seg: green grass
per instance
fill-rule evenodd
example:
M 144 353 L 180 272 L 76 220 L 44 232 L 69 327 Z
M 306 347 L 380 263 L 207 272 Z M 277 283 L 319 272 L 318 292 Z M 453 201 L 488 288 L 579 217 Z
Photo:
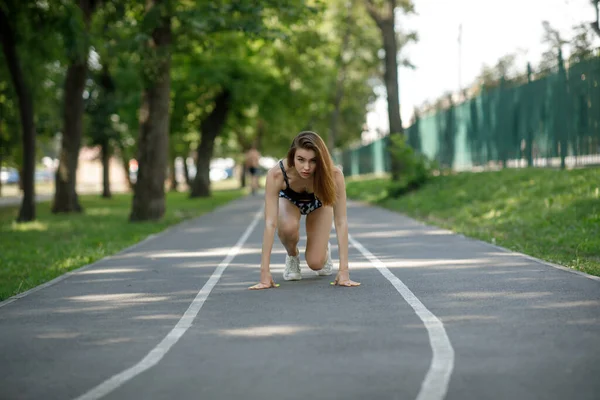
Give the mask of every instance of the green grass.
M 187 193 L 168 193 L 167 198 L 167 210 L 163 220 L 156 222 L 129 223 L 128 218 L 131 208 L 132 194 L 119 194 L 110 199 L 103 199 L 96 195 L 81 196 L 80 199 L 85 211 L 83 214 L 53 215 L 50 211 L 51 202 L 38 203 L 37 208 L 37 220 L 30 223 L 18 224 L 14 222 L 18 212 L 18 207 L 0 207 L 0 241 L 1 245 L 0 268 L 0 301 L 39 285 L 72 270 L 118 252 L 123 249 L 140 241 L 149 236 L 183 220 L 198 216 L 245 194 L 242 190 L 213 191 L 212 198 L 190 199 Z
M 495 243 L 503 247 L 594 275 L 600 276 L 600 167 L 565 171 L 545 169 L 508 169 L 496 172 L 468 173 L 437 177 L 417 191 L 396 199 L 387 199 L 387 178 L 348 182 L 348 197 L 370 202 L 403 213 L 421 221 L 489 242 Z

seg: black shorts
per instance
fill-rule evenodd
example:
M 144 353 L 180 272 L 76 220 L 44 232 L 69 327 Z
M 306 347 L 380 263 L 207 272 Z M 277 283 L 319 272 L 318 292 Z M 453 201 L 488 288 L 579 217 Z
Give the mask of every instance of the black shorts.
M 284 198 L 288 200 L 293 204 L 298 207 L 302 215 L 307 215 L 311 212 L 321 207 L 322 207 L 322 203 L 316 198 L 313 200 L 297 200 L 292 198 L 288 195 L 282 190 L 278 193 L 280 198 Z
M 257 175 L 258 171 L 258 168 L 256 167 L 248 167 L 248 170 L 251 175 Z

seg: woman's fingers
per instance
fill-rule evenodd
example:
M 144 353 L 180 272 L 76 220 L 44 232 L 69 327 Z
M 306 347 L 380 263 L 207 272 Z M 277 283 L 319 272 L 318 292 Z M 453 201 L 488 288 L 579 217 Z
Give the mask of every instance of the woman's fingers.
M 265 283 L 261 282 L 257 284 L 250 287 L 249 289 L 252 290 L 259 290 L 266 289 L 274 287 L 275 288 L 279 287 L 280 285 L 275 283 L 272 279 L 269 283 Z
M 342 279 L 340 279 L 339 275 L 337 275 L 335 281 L 330 283 L 333 285 L 348 287 L 360 286 L 360 283 L 358 282 L 353 281 L 348 278 Z

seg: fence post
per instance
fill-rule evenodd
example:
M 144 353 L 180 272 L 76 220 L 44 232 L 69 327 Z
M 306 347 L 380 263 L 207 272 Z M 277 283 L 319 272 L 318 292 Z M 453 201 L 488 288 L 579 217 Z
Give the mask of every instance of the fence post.
M 498 108 L 497 112 L 498 118 L 496 133 L 496 138 L 498 158 L 502 163 L 502 168 L 506 168 L 508 156 L 507 155 L 508 142 L 510 137 L 508 120 L 509 113 L 507 110 L 508 106 L 506 88 L 506 79 L 503 74 L 500 81 L 499 95 Z
M 373 164 L 375 174 L 380 174 L 384 173 L 385 169 L 384 162 L 384 153 L 385 149 L 383 145 L 383 139 L 379 139 L 374 142 L 372 147 L 373 155 Z
M 567 132 L 569 125 L 567 121 L 569 117 L 569 105 L 565 98 L 568 96 L 567 83 L 567 77 L 562 54 L 562 50 L 559 46 L 558 57 L 559 68 L 558 75 L 557 102 L 555 103 L 557 108 L 554 112 L 554 117 L 557 123 L 555 125 L 555 131 L 558 135 L 558 141 L 560 148 L 561 169 L 566 169 L 566 156 L 568 152 L 568 132 Z
M 360 171 L 359 170 L 359 152 L 357 147 L 356 149 L 352 149 L 350 154 L 351 156 L 351 176 L 358 176 Z
M 525 115 L 526 121 L 525 127 L 526 131 L 526 149 L 527 163 L 528 167 L 533 167 L 533 136 L 532 115 L 533 108 L 529 105 L 532 100 L 533 95 L 532 90 L 532 68 L 530 63 L 528 61 L 527 66 L 527 98 L 524 104 L 528 104 L 529 106 L 526 111 Z

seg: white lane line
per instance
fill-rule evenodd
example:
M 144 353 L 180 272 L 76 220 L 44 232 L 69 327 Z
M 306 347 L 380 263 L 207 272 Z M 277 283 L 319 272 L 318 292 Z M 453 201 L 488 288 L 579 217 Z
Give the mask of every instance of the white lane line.
M 238 253 L 249 236 L 256 226 L 260 218 L 263 214 L 263 207 L 256 213 L 252 222 L 240 238 L 236 244 L 229 252 L 225 258 L 218 266 L 209 279 L 200 290 L 192 302 L 187 310 L 175 326 L 159 344 L 146 355 L 143 359 L 133 366 L 110 378 L 79 397 L 75 400 L 96 400 L 108 394 L 136 376 L 156 365 L 189 328 L 212 290 L 219 280 L 221 276 L 230 263 Z
M 454 350 L 447 335 L 443 324 L 433 313 L 428 310 L 407 286 L 398 278 L 390 272 L 383 262 L 382 262 L 357 241 L 349 235 L 349 239 L 353 246 L 361 252 L 380 272 L 384 277 L 388 279 L 405 300 L 414 310 L 424 324 L 428 332 L 429 339 L 433 353 L 432 360 L 428 371 L 422 384 L 416 400 L 440 400 L 444 399 L 447 392 L 449 382 L 454 366 Z

